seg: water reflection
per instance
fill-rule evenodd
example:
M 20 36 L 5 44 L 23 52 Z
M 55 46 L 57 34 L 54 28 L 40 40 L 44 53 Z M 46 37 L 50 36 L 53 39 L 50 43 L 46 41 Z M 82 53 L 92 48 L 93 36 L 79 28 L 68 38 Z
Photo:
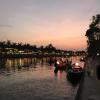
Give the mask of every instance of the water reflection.
M 0 62 L 0 73 L 1 71 L 0 78 L 0 100 L 73 100 L 74 92 L 75 90 L 76 92 L 76 88 L 74 85 L 74 88 L 66 78 L 66 72 L 64 71 L 58 71 L 56 75 L 55 76 L 54 70 L 54 66 L 50 61 L 51 58 L 47 58 L 29 58 L 11 59 L 1 59 Z M 76 57 L 72 57 L 70 58 L 65 58 L 67 59 L 75 61 L 74 59 L 79 60 L 79 57 L 75 58 Z M 54 58 L 52 58 L 52 59 L 56 59 Z
M 22 58 L 8 59 L 0 59 L 0 69 L 1 73 L 3 71 L 9 72 L 18 70 L 27 69 L 27 70 L 32 67 L 35 68 L 36 68 L 37 65 L 41 66 L 42 68 L 43 64 L 47 65 L 52 66 L 53 62 L 54 64 L 55 59 L 59 59 L 58 58 L 52 57 L 53 58 L 48 57 L 44 58 L 46 57 L 43 58 Z M 68 60 L 73 62 L 71 63 L 77 62 L 81 64 L 81 66 L 84 66 L 84 64 L 79 62 L 80 57 L 66 57 L 65 60 L 67 61 Z
M 36 64 L 43 64 L 40 59 L 34 58 L 18 58 L 20 59 L 16 58 L 18 59 L 1 59 L 0 62 L 0 70 L 3 71 L 4 71 L 4 70 L 8 72 L 13 71 L 20 70 L 24 68 L 28 68 L 31 67 L 31 64 L 33 68 L 34 66 L 35 68 Z

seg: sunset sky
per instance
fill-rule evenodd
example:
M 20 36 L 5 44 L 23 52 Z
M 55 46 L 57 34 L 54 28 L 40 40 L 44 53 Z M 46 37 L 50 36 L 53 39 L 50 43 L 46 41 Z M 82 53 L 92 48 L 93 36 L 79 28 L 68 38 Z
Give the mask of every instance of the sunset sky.
M 20 42 L 34 44 L 32 45 L 36 44 L 37 46 L 44 45 L 44 46 L 50 43 L 51 43 L 56 47 L 62 49 L 85 49 L 86 47 L 86 40 L 85 33 L 88 28 L 89 23 L 91 22 L 91 18 L 93 15 L 100 14 L 100 0 L 0 0 L 0 41 L 6 40 L 10 40 L 14 42 Z

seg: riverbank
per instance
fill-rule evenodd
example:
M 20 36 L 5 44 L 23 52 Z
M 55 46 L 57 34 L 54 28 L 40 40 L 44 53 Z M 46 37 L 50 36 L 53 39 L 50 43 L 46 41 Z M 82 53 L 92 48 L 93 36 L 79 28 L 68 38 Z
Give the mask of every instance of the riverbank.
M 0 54 L 0 58 L 29 58 L 38 57 L 36 58 L 45 57 L 66 57 L 66 55 L 58 54 L 60 55 L 56 54 L 40 54 L 36 53 L 38 54 Z
M 97 76 L 97 68 L 99 64 L 100 66 L 100 57 L 98 57 L 94 59 L 92 58 L 88 58 L 87 62 L 86 60 L 85 69 L 85 74 L 84 78 L 80 84 L 79 88 L 77 92 L 77 94 L 75 100 L 100 100 L 100 81 Z

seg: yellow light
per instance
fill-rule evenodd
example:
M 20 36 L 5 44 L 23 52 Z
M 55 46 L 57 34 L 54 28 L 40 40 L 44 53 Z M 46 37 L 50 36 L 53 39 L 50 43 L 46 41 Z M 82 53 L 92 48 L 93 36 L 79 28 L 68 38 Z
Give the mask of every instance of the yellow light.
M 76 66 L 79 66 L 79 63 L 75 63 Z
M 58 60 L 57 63 L 58 64 L 60 64 Z

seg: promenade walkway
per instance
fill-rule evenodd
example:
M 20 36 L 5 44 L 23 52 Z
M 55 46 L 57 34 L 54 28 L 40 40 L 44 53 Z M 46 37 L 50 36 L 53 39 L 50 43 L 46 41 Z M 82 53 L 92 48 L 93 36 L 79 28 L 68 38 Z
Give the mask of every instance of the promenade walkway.
M 85 76 L 83 82 L 82 82 L 78 91 L 78 95 L 76 96 L 76 100 L 100 100 L 100 81 L 97 77 L 97 74 L 96 69 L 99 64 L 100 66 L 100 58 L 94 58 L 96 59 L 89 58 L 87 61 L 85 66 L 86 68 Z

